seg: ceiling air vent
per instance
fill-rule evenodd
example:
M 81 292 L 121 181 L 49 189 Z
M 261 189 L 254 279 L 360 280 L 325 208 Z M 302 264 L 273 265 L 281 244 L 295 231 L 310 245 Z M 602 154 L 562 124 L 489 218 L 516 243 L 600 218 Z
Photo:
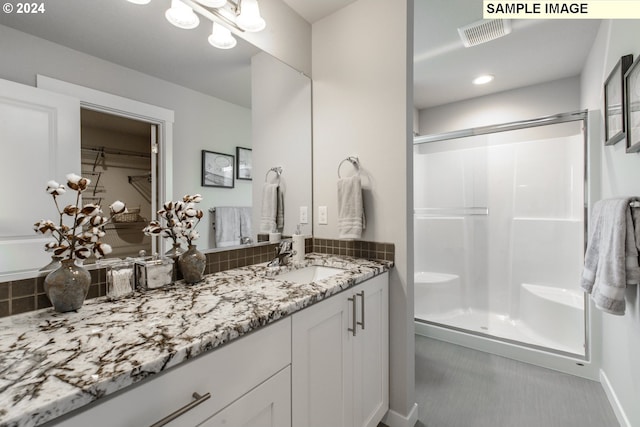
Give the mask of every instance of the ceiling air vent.
M 481 20 L 465 26 L 458 28 L 458 32 L 462 40 L 465 47 L 475 46 L 499 38 L 508 34 L 511 32 L 511 20 L 495 19 L 489 20 Z

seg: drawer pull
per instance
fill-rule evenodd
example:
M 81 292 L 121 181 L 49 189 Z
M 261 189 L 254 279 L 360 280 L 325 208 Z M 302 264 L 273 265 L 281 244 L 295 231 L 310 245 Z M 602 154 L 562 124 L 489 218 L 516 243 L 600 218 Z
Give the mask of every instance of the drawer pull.
M 150 426 L 153 427 L 161 427 L 165 425 L 189 411 L 205 401 L 211 397 L 211 393 L 207 393 L 203 395 L 199 395 L 198 393 L 194 392 L 192 396 L 195 400 L 189 403 L 167 416 L 155 423 Z
M 361 303 L 361 322 L 357 322 L 358 326 L 359 324 L 364 331 L 365 327 L 365 293 L 366 292 L 362 291 L 360 293 L 356 294 L 356 296 L 360 296 L 362 298 Z
M 348 301 L 352 302 L 352 322 L 353 328 L 348 328 L 348 332 L 352 332 L 353 336 L 356 336 L 357 331 L 356 327 L 358 322 L 357 323 L 356 316 L 356 298 L 355 294 L 352 298 L 348 298 Z

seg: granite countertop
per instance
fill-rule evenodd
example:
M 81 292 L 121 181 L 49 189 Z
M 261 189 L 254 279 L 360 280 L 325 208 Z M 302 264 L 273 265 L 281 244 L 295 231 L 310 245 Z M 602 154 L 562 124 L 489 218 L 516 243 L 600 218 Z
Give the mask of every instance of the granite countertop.
M 308 254 L 302 264 L 281 269 L 293 269 L 309 265 L 322 265 L 342 268 L 346 270 L 325 280 L 306 284 L 299 284 L 278 280 L 264 264 L 245 267 L 208 275 L 199 284 L 187 285 L 179 282 L 172 286 L 143 293 L 137 291 L 133 297 L 110 302 L 103 298 L 87 301 L 78 312 L 58 313 L 50 308 L 0 319 L 0 426 L 35 426 L 46 422 L 230 341 L 388 270 L 393 263 L 313 253 Z

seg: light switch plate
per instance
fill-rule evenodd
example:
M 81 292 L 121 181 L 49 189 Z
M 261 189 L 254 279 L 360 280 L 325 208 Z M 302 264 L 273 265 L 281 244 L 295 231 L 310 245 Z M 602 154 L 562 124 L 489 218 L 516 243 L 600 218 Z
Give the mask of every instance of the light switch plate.
M 299 223 L 302 224 L 307 224 L 308 222 L 308 210 L 307 206 L 300 206 L 299 211 Z
M 327 206 L 319 206 L 318 209 L 318 224 L 326 225 L 328 223 Z

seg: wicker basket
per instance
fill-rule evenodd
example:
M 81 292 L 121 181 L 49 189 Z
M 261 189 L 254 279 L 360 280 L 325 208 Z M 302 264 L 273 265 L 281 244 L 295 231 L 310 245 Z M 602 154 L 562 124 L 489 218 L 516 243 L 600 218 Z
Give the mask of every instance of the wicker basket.
M 140 212 L 140 208 L 134 208 L 132 209 L 127 209 L 127 211 L 122 213 L 116 214 L 113 217 L 113 223 L 128 223 L 137 222 L 141 221 Z

